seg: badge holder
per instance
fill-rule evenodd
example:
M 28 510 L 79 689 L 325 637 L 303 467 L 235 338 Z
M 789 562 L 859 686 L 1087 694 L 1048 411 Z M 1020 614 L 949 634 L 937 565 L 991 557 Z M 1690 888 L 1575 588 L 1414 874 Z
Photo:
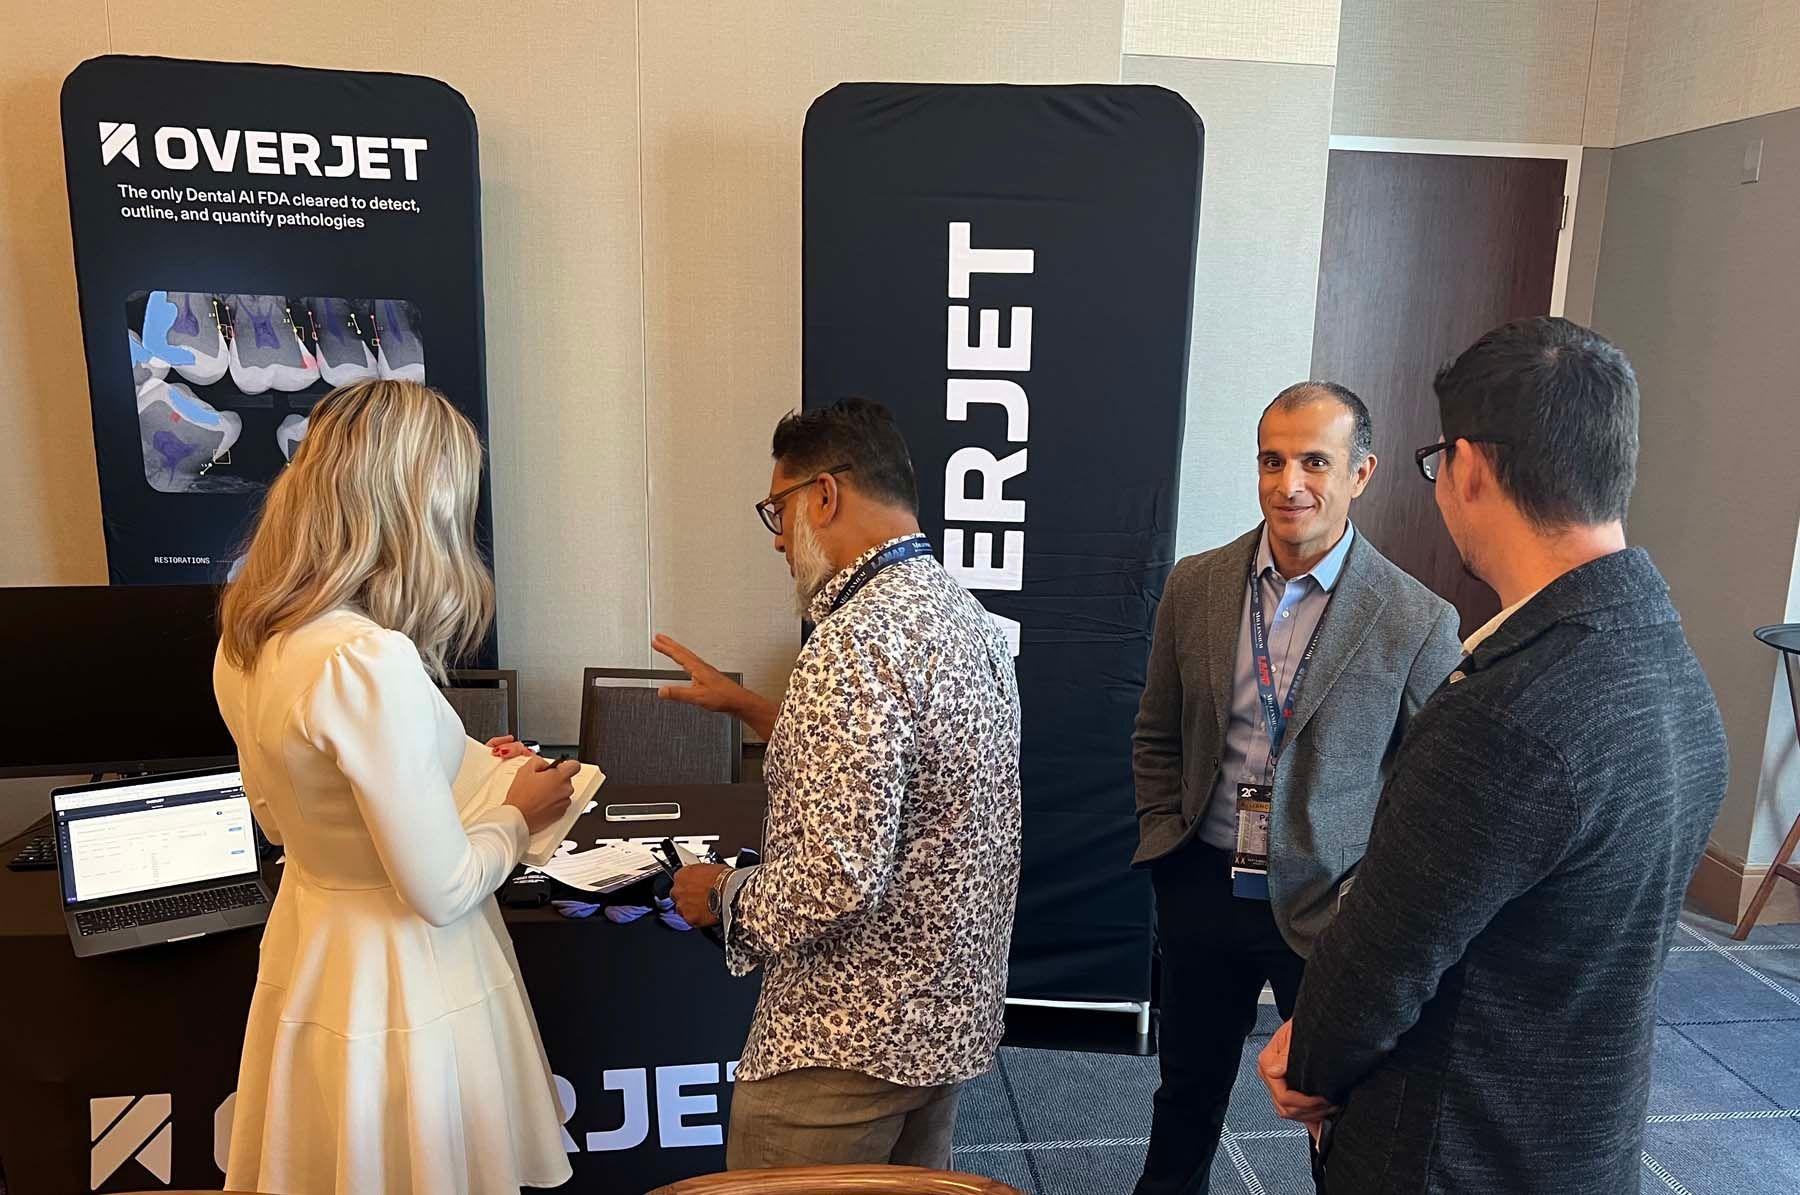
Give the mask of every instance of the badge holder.
M 1269 817 L 1272 804 L 1272 787 L 1263 785 L 1239 784 L 1237 792 L 1237 841 L 1231 871 L 1233 897 L 1266 901 L 1270 899 L 1268 874 L 1269 854 Z

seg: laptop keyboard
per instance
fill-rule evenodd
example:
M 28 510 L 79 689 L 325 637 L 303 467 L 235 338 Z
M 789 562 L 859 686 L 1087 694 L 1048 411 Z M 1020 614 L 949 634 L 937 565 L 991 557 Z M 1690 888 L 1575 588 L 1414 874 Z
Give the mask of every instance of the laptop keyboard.
M 78 929 L 84 936 L 121 930 L 143 925 L 152 925 L 184 918 L 263 904 L 265 899 L 259 886 L 251 883 L 221 889 L 209 890 L 80 912 L 75 917 Z

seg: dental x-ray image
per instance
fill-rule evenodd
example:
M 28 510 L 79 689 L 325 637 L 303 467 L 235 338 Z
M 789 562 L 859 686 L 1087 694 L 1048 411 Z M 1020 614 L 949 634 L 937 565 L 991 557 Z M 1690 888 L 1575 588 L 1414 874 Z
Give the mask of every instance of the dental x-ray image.
M 306 434 L 310 409 L 331 388 L 380 377 L 425 381 L 425 357 L 421 317 L 416 305 L 404 299 L 357 299 L 153 290 L 131 294 L 126 305 L 129 349 L 145 480 L 153 490 L 168 493 L 260 492 L 287 463 Z

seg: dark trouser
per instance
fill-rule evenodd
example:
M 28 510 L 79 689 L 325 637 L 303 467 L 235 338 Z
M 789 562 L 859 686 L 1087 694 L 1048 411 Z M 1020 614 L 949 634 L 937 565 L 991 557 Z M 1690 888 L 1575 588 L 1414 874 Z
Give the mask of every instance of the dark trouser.
M 1229 873 L 1231 854 L 1196 841 L 1152 866 L 1161 967 L 1161 1008 L 1159 1024 L 1160 1085 L 1154 1096 L 1151 1142 L 1135 1195 L 1201 1195 L 1209 1190 L 1210 1173 L 1246 1040 L 1254 1027 L 1263 983 L 1271 984 L 1282 1018 L 1291 1018 L 1305 963 L 1280 937 L 1269 902 L 1232 897 Z

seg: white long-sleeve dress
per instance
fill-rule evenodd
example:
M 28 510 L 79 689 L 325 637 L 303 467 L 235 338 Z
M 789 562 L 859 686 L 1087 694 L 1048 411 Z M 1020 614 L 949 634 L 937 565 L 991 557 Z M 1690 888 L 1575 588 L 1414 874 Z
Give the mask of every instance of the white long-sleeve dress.
M 245 787 L 260 825 L 287 854 L 282 884 L 264 935 L 239 1077 L 225 1186 L 285 1195 L 403 1193 L 414 1195 L 477 1195 L 559 1185 L 571 1177 L 550 1070 L 493 894 L 527 848 L 527 826 L 510 806 L 462 822 L 451 787 L 468 742 L 458 719 L 432 683 L 411 640 L 346 609 L 272 639 L 248 675 L 218 658 L 214 685 L 222 714 L 238 746 Z

